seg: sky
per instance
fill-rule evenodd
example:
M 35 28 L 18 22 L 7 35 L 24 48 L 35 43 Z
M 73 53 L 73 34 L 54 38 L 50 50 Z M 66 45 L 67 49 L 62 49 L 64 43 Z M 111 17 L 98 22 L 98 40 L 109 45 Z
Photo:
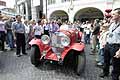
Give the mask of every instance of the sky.
M 5 1 L 6 2 L 6 6 L 12 8 L 14 7 L 15 1 L 16 0 L 2 0 L 0 1 Z

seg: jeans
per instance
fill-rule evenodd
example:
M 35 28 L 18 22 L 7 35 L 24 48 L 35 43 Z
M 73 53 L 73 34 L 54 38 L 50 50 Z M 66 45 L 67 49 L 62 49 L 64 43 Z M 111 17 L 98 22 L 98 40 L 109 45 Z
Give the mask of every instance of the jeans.
M 13 35 L 12 31 L 8 31 L 7 34 L 7 41 L 10 48 L 14 48 L 14 42 Z
M 90 44 L 90 34 L 85 34 L 85 44 Z
M 99 48 L 98 58 L 99 62 L 103 64 L 104 62 L 104 48 L 100 49 Z

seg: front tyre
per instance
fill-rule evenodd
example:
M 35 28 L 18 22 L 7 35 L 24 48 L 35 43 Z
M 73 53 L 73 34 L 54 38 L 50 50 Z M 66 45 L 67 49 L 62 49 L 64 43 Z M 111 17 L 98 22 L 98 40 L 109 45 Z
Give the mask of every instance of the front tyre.
M 30 60 L 31 58 L 31 63 L 35 66 L 37 67 L 38 66 L 40 62 L 40 56 L 41 58 L 40 53 L 40 51 L 38 47 L 36 46 L 32 46 L 31 49 L 30 54 L 31 52 Z
M 80 54 L 76 56 L 76 69 L 75 67 L 77 75 L 82 75 L 80 74 L 84 73 L 86 62 L 86 57 L 84 53 L 85 52 L 81 53 Z

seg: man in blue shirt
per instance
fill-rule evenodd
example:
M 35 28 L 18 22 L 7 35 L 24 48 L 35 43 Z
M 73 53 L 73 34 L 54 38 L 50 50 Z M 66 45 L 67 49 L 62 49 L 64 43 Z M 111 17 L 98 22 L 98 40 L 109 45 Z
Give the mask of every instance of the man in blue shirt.
M 16 49 L 16 54 L 19 58 L 21 56 L 20 53 L 22 47 L 22 54 L 27 55 L 26 51 L 25 50 L 25 27 L 21 20 L 22 17 L 19 15 L 17 15 L 16 18 L 16 22 L 13 23 L 12 26 L 14 34 L 14 38 L 16 39 L 16 45 L 17 51 Z

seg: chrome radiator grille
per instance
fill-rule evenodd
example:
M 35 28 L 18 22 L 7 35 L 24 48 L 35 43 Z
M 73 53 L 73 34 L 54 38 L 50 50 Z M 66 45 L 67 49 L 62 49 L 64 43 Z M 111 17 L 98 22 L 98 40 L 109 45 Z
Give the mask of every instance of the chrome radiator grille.
M 61 37 L 63 36 L 59 36 L 59 33 L 55 33 L 57 34 L 52 34 L 51 37 L 51 45 L 52 47 L 63 48 L 62 44 L 61 43 Z
M 59 33 L 53 33 L 55 34 L 51 34 L 51 44 L 53 52 L 57 53 L 61 53 L 64 49 L 64 47 L 61 43 L 61 37 L 63 36 L 59 36 Z

